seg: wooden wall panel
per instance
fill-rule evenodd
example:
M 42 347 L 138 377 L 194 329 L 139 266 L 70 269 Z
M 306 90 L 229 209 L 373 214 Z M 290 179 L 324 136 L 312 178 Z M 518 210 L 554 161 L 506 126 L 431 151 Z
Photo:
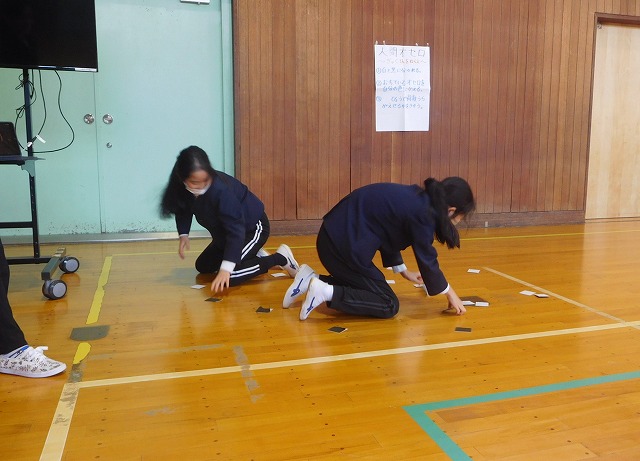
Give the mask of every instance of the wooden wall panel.
M 640 0 L 280 0 L 234 0 L 237 175 L 263 199 L 276 230 L 315 229 L 323 214 L 351 189 L 377 181 L 420 183 L 428 176 L 462 175 L 473 185 L 478 201 L 477 223 L 495 225 L 574 222 L 583 220 L 587 172 L 595 13 L 640 15 Z M 375 132 L 374 43 L 378 43 L 431 45 L 431 128 L 429 132 Z

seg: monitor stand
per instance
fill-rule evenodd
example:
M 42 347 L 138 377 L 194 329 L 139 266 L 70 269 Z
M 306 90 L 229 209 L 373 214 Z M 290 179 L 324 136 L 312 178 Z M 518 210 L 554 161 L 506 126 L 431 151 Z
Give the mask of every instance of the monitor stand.
M 31 217 L 31 221 L 0 222 L 0 228 L 31 228 L 32 235 L 33 256 L 7 258 L 9 264 L 34 264 L 47 263 L 40 276 L 43 281 L 42 293 L 49 299 L 60 299 L 67 293 L 66 284 L 61 280 L 55 280 L 52 276 L 58 268 L 65 273 L 75 272 L 79 266 L 79 260 L 71 256 L 66 256 L 66 248 L 59 248 L 52 257 L 42 257 L 40 246 L 36 196 L 36 185 L 35 162 L 38 158 L 34 156 L 32 144 L 33 137 L 31 111 L 31 97 L 29 89 L 29 69 L 23 69 L 23 78 L 22 82 L 24 98 L 24 109 L 27 145 L 27 155 L 13 159 L 6 159 L 0 165 L 10 164 L 19 165 L 29 173 L 29 184 Z

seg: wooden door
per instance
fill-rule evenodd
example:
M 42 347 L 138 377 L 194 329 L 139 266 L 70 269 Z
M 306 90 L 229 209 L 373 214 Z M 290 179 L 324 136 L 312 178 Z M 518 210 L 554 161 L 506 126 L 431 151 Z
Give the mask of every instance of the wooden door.
M 597 29 L 595 62 L 587 194 L 585 218 L 589 219 L 604 218 L 636 217 L 640 216 L 640 106 L 638 102 L 638 77 L 640 73 L 640 25 L 600 24 Z

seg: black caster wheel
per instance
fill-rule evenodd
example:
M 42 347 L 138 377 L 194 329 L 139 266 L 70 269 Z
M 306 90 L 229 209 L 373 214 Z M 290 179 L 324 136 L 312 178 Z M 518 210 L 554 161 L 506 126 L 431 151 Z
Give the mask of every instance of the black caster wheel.
M 43 295 L 49 299 L 56 300 L 64 297 L 67 291 L 67 286 L 65 282 L 61 280 L 48 280 L 43 283 L 42 291 Z
M 65 273 L 75 273 L 78 269 L 80 264 L 78 259 L 72 256 L 67 256 L 62 258 L 59 264 L 59 268 Z

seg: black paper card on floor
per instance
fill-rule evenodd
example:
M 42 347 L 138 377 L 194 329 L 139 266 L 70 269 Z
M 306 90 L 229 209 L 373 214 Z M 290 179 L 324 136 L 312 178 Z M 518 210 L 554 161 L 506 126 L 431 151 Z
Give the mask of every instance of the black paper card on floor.
M 257 314 L 258 313 L 267 313 L 272 311 L 272 309 L 270 308 L 265 308 L 261 306 L 256 309 Z
M 218 302 L 222 300 L 219 298 L 211 297 L 206 299 L 205 300 L 205 301 L 212 302 Z
M 464 332 L 471 332 L 472 330 L 471 328 L 465 327 L 457 327 L 456 326 L 455 331 Z
M 328 329 L 328 330 L 333 332 L 340 333 L 341 333 L 347 330 L 347 328 L 338 326 L 335 326 Z

